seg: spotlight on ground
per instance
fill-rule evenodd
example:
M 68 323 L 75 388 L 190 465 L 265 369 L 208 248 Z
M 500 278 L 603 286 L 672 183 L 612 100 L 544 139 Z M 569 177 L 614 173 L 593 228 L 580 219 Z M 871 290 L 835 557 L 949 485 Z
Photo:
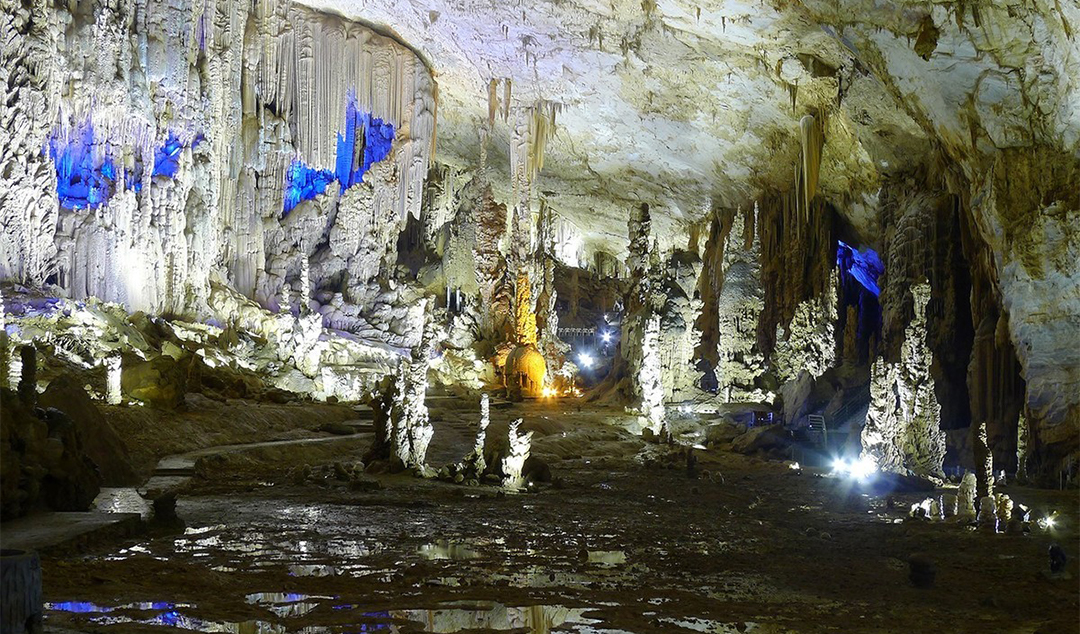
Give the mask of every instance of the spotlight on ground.
M 876 473 L 877 469 L 876 463 L 870 456 L 864 456 L 857 459 L 838 458 L 833 461 L 833 473 L 857 480 L 864 480 Z

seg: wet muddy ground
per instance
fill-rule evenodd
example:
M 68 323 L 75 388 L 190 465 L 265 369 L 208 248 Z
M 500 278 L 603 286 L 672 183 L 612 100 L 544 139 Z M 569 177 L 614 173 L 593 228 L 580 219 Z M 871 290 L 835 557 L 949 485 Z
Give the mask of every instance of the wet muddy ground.
M 548 461 L 556 481 L 520 495 L 389 474 L 342 481 L 332 477 L 299 483 L 290 474 L 305 462 L 302 453 L 282 464 L 246 464 L 196 478 L 177 506 L 186 528 L 156 528 L 143 535 L 95 545 L 89 552 L 50 555 L 43 560 L 49 629 L 88 632 L 146 632 L 187 631 L 259 633 L 442 632 L 1075 632 L 1080 630 L 1077 493 L 1006 488 L 1015 501 L 1061 512 L 1056 529 L 1017 536 L 983 533 L 953 524 L 903 519 L 920 494 L 896 495 L 891 510 L 884 499 L 851 494 L 845 480 L 768 461 L 714 451 L 701 451 L 695 479 L 678 460 L 670 468 L 641 466 L 640 455 L 659 451 L 607 422 L 621 420 L 621 412 L 559 403 L 537 403 L 493 411 L 493 428 L 520 415 L 537 430 L 533 451 Z M 475 408 L 433 407 L 436 431 L 430 456 L 435 463 L 450 461 L 470 448 Z M 915 588 L 908 579 L 908 557 L 921 552 L 933 561 L 938 574 L 931 589 Z M 1069 554 L 1068 578 L 1050 578 L 1047 548 L 1058 542 Z

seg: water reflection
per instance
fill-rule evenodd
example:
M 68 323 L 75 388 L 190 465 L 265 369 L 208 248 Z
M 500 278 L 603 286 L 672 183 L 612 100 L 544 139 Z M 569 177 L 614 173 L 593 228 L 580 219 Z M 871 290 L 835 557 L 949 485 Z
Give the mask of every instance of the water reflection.
M 658 619 L 662 623 L 671 624 L 685 629 L 712 634 L 741 634 L 748 632 L 758 631 L 758 624 L 753 622 L 728 623 L 692 617 L 682 619 L 666 618 Z
M 588 551 L 588 562 L 596 564 L 614 566 L 626 563 L 626 556 L 624 551 Z
M 133 488 L 101 488 L 99 494 L 93 501 L 93 507 L 100 512 L 111 513 L 137 513 L 145 520 L 150 518 L 152 511 L 150 504 Z
M 235 634 L 284 634 L 288 632 L 301 632 L 305 634 L 335 634 L 351 632 L 398 632 L 403 628 L 402 622 L 410 621 L 433 633 L 453 633 L 465 630 L 507 631 L 547 634 L 554 628 L 572 625 L 579 631 L 601 631 L 590 627 L 600 621 L 583 617 L 588 608 L 570 608 L 558 605 L 509 606 L 496 602 L 453 602 L 434 609 L 415 609 L 363 612 L 347 619 L 353 623 L 344 627 L 296 623 L 302 617 L 309 620 L 314 609 L 335 597 L 279 592 L 262 592 L 245 595 L 246 604 L 267 609 L 275 618 L 234 621 L 221 621 L 195 617 L 185 612 L 192 604 L 163 602 L 146 602 L 112 606 L 82 601 L 46 603 L 47 611 L 84 615 L 81 622 L 101 626 L 139 625 L 168 627 L 203 632 L 217 632 Z M 333 612 L 363 610 L 362 606 L 351 604 L 332 605 Z M 407 631 L 415 631 L 415 627 L 406 627 Z
M 423 610 L 407 610 L 391 611 L 391 616 L 422 623 L 427 631 L 442 634 L 454 633 L 465 630 L 525 631 L 531 634 L 548 634 L 552 628 L 568 624 L 591 624 L 599 622 L 582 616 L 587 608 L 571 608 L 555 605 L 550 606 L 542 605 L 519 607 L 507 606 L 497 602 L 483 603 L 457 604 L 453 607 Z
M 479 558 L 480 554 L 479 552 L 459 543 L 450 542 L 446 540 L 440 540 L 434 543 L 431 543 L 420 546 L 418 550 L 419 554 L 426 559 L 433 560 L 467 560 Z

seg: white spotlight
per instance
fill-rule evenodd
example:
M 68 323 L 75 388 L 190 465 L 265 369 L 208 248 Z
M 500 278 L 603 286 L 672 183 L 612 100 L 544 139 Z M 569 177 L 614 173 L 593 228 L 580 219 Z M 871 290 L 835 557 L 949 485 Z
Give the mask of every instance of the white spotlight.
M 581 366 L 587 369 L 591 367 L 593 363 L 593 359 L 591 355 L 584 353 L 578 355 L 578 359 Z
M 850 468 L 851 475 L 857 479 L 865 479 L 874 474 L 877 470 L 876 462 L 869 456 L 863 456 L 853 463 Z
M 607 331 L 606 331 L 602 333 L 602 338 L 603 342 L 607 343 L 611 341 L 611 333 Z

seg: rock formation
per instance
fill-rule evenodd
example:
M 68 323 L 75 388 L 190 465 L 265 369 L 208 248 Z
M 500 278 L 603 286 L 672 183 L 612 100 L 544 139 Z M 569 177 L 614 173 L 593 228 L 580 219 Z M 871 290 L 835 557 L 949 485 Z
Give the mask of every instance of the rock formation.
M 329 287 L 346 274 L 360 284 L 393 266 L 393 238 L 410 215 L 417 217 L 433 139 L 434 99 L 430 70 L 411 50 L 352 21 L 286 2 L 228 3 L 188 12 L 136 2 L 120 5 L 46 7 L 43 3 L 11 13 L 14 38 L 4 49 L 3 71 L 14 91 L 2 125 L 12 134 L 4 143 L 0 276 L 37 284 L 53 281 L 61 294 L 80 299 L 91 296 L 123 303 L 127 308 L 222 320 L 210 304 L 214 277 L 265 306 L 275 308 L 282 289 L 298 276 L 303 307 L 306 289 Z M 345 300 L 363 306 L 369 298 L 349 290 Z
M 863 454 L 872 457 L 880 469 L 894 471 L 908 470 L 918 475 L 936 478 L 943 478 L 942 466 L 945 453 L 945 435 L 940 428 L 940 407 L 937 402 L 930 370 L 933 360 L 926 341 L 926 307 L 930 294 L 930 285 L 924 283 L 911 287 L 915 313 L 906 330 L 899 364 L 890 363 L 881 358 L 875 361 L 871 371 L 871 402 L 862 436 Z
M 525 463 L 528 459 L 531 451 L 531 441 L 533 432 L 520 433 L 519 429 L 523 419 L 516 419 L 510 423 L 508 430 L 508 445 L 507 454 L 502 458 L 503 486 L 512 489 L 521 489 L 525 484 L 523 470 Z
M 723 286 L 717 301 L 717 312 L 719 319 L 717 350 L 719 361 L 715 369 L 718 395 L 727 402 L 771 401 L 771 396 L 756 386 L 757 380 L 765 370 L 765 359 L 757 344 L 758 318 L 764 307 L 763 291 L 760 276 L 761 261 L 760 242 L 757 232 L 758 209 L 756 203 L 752 213 L 737 212 L 723 248 Z

